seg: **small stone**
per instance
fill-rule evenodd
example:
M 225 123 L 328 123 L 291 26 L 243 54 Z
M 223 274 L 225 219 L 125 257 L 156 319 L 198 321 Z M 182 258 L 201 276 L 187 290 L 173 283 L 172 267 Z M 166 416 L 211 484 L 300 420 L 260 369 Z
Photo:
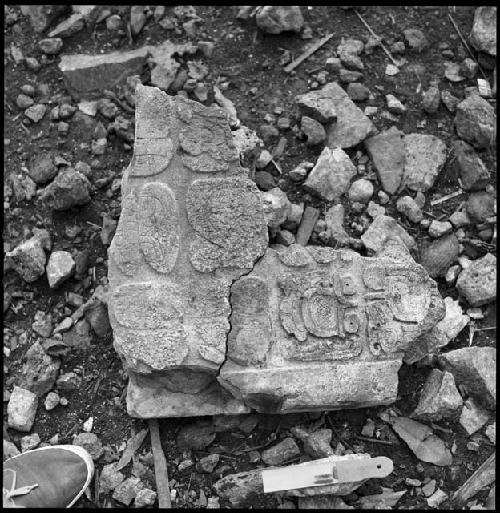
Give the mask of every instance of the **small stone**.
M 120 483 L 124 481 L 125 477 L 120 471 L 116 470 L 116 463 L 111 463 L 104 466 L 101 471 L 99 477 L 99 485 L 100 493 L 105 494 L 115 489 Z
M 489 414 L 477 404 L 475 402 L 471 397 L 464 404 L 459 421 L 462 427 L 466 430 L 469 435 L 471 435 L 480 429 L 488 422 L 489 418 Z
M 148 506 L 152 506 L 155 504 L 157 496 L 156 492 L 150 489 L 144 488 L 137 492 L 134 503 L 135 508 L 143 508 Z
M 27 68 L 36 73 L 39 71 L 41 66 L 37 59 L 33 57 L 26 57 L 25 61 Z
M 125 505 L 125 506 L 129 506 L 132 501 L 137 495 L 139 491 L 144 487 L 144 485 L 139 478 L 133 477 L 129 477 L 123 481 L 115 488 L 113 493 L 112 498 Z
M 276 242 L 277 244 L 281 244 L 285 246 L 290 246 L 290 245 L 295 243 L 296 241 L 295 235 L 291 232 L 287 230 L 279 230 L 276 236 Z
M 444 221 L 432 220 L 432 221 L 429 227 L 429 235 L 434 238 L 438 238 L 448 234 L 452 231 L 453 228 L 451 223 L 448 221 Z
M 66 210 L 73 207 L 86 204 L 90 201 L 90 183 L 86 177 L 72 168 L 65 168 L 59 172 L 52 183 L 43 190 L 41 197 L 42 201 L 49 207 L 55 210 Z
M 353 202 L 367 203 L 373 196 L 374 188 L 372 182 L 368 180 L 364 179 L 360 179 L 353 182 L 350 187 L 348 192 L 349 200 Z
M 321 123 L 328 123 L 335 120 L 337 117 L 337 111 L 335 107 L 335 102 L 325 94 L 319 95 L 317 91 L 301 95 L 296 97 L 296 102 L 302 112 L 309 117 L 316 120 Z
M 429 375 L 421 392 L 418 405 L 411 415 L 411 417 L 426 421 L 438 421 L 444 419 L 456 420 L 460 414 L 462 407 L 462 398 L 456 387 L 453 375 L 448 372 L 443 372 L 437 369 L 433 369 Z
M 306 178 L 309 171 L 315 165 L 308 162 L 302 162 L 298 165 L 288 173 L 289 178 L 294 181 L 300 181 Z
M 70 253 L 63 251 L 55 251 L 51 253 L 46 269 L 47 278 L 50 288 L 56 288 L 73 274 L 75 267 L 75 263 Z
M 401 101 L 391 94 L 387 94 L 386 97 L 387 106 L 390 112 L 394 113 L 395 114 L 401 114 L 405 113 L 407 109 L 406 108 L 401 102 Z
M 24 113 L 26 117 L 33 121 L 33 123 L 38 123 L 44 116 L 46 112 L 47 108 L 45 105 L 41 104 L 36 104 L 26 109 Z
M 448 285 L 451 286 L 455 283 L 457 278 L 461 271 L 461 267 L 457 264 L 450 267 L 447 272 L 445 276 L 445 280 Z
M 439 90 L 437 86 L 432 86 L 425 92 L 422 104 L 424 111 L 430 114 L 433 114 L 437 112 L 439 108 L 441 95 Z
M 428 43 L 427 39 L 421 30 L 415 29 L 408 29 L 403 31 L 406 41 L 411 49 L 419 53 L 426 49 L 428 47 Z
M 14 443 L 11 442 L 4 439 L 3 440 L 3 461 L 4 461 L 20 454 L 20 452 Z
M 403 196 L 398 199 L 396 205 L 397 210 L 410 220 L 410 221 L 414 223 L 418 223 L 423 219 L 423 214 L 420 208 L 412 197 L 408 196 Z
M 375 218 L 370 226 L 361 237 L 362 240 L 366 248 L 370 249 L 376 253 L 382 250 L 382 249 L 388 240 L 394 237 L 399 237 L 406 247 L 410 250 L 415 247 L 415 240 L 407 233 L 405 229 L 398 224 L 396 220 L 391 217 L 383 215 L 380 215 Z
M 57 407 L 59 403 L 59 395 L 55 392 L 49 392 L 46 397 L 45 400 L 45 410 L 50 411 Z
M 74 372 L 68 372 L 63 374 L 62 374 L 57 378 L 56 385 L 58 389 L 62 390 L 71 391 L 79 389 L 82 383 L 82 378 Z M 60 404 L 63 404 L 62 396 L 60 399 Z
M 55 55 L 59 54 L 63 46 L 63 42 L 61 38 L 46 38 L 40 41 L 39 41 L 38 45 L 41 51 L 46 54 L 51 55 Z
M 488 438 L 492 444 L 496 445 L 496 422 L 493 422 L 493 423 L 487 426 L 485 430 L 485 433 Z
M 491 217 L 495 216 L 496 210 L 496 202 L 494 196 L 486 192 L 475 192 L 470 195 L 465 205 L 466 211 L 471 220 L 477 223 L 482 223 L 487 221 Z
M 428 498 L 427 501 L 428 506 L 432 508 L 436 508 L 441 504 L 448 498 L 448 494 L 442 490 L 440 489 L 439 489 L 435 491 L 433 495 Z
M 131 6 L 130 13 L 130 23 L 132 35 L 135 36 L 139 34 L 144 26 L 147 20 L 145 11 L 145 7 L 142 5 L 137 6 Z
M 271 161 L 273 158 L 270 152 L 266 150 L 262 150 L 259 157 L 256 162 L 256 165 L 257 169 L 262 169 L 266 167 Z
M 342 63 L 347 68 L 362 71 L 364 67 L 363 63 L 359 56 L 363 50 L 364 46 L 363 42 L 359 40 L 352 39 L 348 39 L 340 44 L 337 49 L 337 53 L 339 56 Z
M 278 34 L 289 31 L 300 32 L 304 24 L 304 19 L 299 6 L 263 6 L 258 9 L 255 19 L 258 27 L 265 32 L 269 34 Z
M 30 391 L 14 385 L 7 408 L 8 420 L 8 427 L 18 430 L 18 431 L 29 432 L 33 425 L 38 404 L 38 397 Z
M 102 444 L 98 437 L 93 433 L 88 433 L 84 432 L 77 435 L 73 438 L 73 445 L 81 446 L 89 453 L 94 461 L 97 461 L 103 453 L 103 449 Z
M 422 266 L 426 269 L 430 276 L 434 278 L 444 276 L 448 270 L 457 260 L 459 252 L 459 243 L 457 238 L 453 233 L 435 240 L 430 243 L 425 244 L 422 248 L 420 262 Z
M 432 479 L 422 487 L 422 493 L 423 493 L 425 497 L 429 497 L 435 492 L 436 486 L 436 480 Z
M 334 452 L 331 446 L 332 436 L 332 429 L 321 429 L 308 434 L 302 441 L 304 442 L 304 451 L 313 458 L 324 458 L 333 455 Z
M 450 216 L 449 220 L 454 227 L 454 228 L 458 228 L 469 225 L 471 221 L 467 214 L 468 213 L 464 210 L 460 210 L 460 211 L 455 212 Z
M 496 274 L 497 258 L 488 252 L 485 256 L 472 262 L 469 267 L 461 272 L 457 280 L 456 286 L 461 296 L 465 298 L 471 306 L 481 306 L 490 303 L 496 299 Z
M 300 451 L 297 445 L 293 439 L 289 437 L 272 447 L 263 451 L 261 455 L 262 461 L 268 465 L 281 465 L 300 455 Z
M 32 450 L 39 446 L 41 441 L 39 435 L 35 433 L 31 435 L 27 435 L 21 438 L 21 452 L 23 453 L 27 451 Z
M 351 83 L 355 82 L 360 81 L 363 79 L 363 74 L 359 71 L 349 70 L 342 68 L 339 73 L 339 78 L 340 82 L 345 83 Z
M 324 142 L 326 138 L 326 133 L 324 128 L 322 124 L 315 120 L 307 116 L 303 116 L 301 120 L 301 129 L 307 139 L 306 144 L 309 146 L 314 146 L 320 144 Z
M 341 62 L 339 58 L 335 57 L 329 57 L 325 62 L 325 69 L 333 73 L 338 72 L 339 72 L 341 68 Z
M 341 195 L 347 191 L 350 181 L 356 173 L 356 169 L 346 153 L 340 148 L 331 149 L 326 146 L 323 150 L 303 186 L 312 191 L 322 198 L 328 201 L 338 201 Z
M 354 101 L 363 101 L 367 100 L 370 94 L 370 90 L 362 84 L 354 82 L 349 84 L 347 88 L 347 93 L 349 97 Z
M 211 454 L 202 458 L 197 462 L 196 467 L 196 471 L 209 474 L 213 472 L 219 461 L 220 457 L 218 454 Z
M 422 483 L 419 479 L 407 478 L 405 478 L 405 484 L 408 486 L 416 487 L 420 487 Z
M 274 188 L 261 194 L 264 216 L 271 231 L 276 232 L 288 217 L 291 208 L 291 204 L 285 192 L 278 188 Z
M 463 73 L 467 78 L 472 79 L 476 76 L 478 69 L 478 64 L 474 60 L 469 57 L 462 62 L 462 69 Z
M 496 24 L 497 16 L 497 8 L 494 6 L 483 6 L 476 9 L 474 16 L 474 20 L 472 30 L 470 36 L 470 40 L 472 45 L 476 50 L 488 53 L 491 55 L 496 56 L 497 39 L 497 28 Z
M 26 109 L 34 104 L 34 100 L 31 97 L 24 94 L 19 94 L 16 100 L 16 102 L 17 106 L 21 109 Z
M 212 423 L 204 421 L 197 421 L 195 423 L 182 427 L 177 436 L 177 445 L 184 450 L 190 449 L 199 450 L 203 450 L 213 442 L 216 436 L 215 429 Z
M 460 100 L 453 95 L 449 90 L 444 90 L 442 91 L 441 92 L 441 99 L 444 105 L 445 105 L 449 112 L 453 113 L 455 112 L 457 107 L 460 102 Z
M 385 70 L 385 74 L 388 76 L 394 76 L 399 73 L 399 68 L 393 64 L 389 63 L 386 66 Z
M 463 189 L 467 191 L 475 191 L 483 189 L 488 184 L 490 177 L 489 172 L 481 159 L 472 146 L 463 141 L 458 140 L 453 143 L 453 154 L 455 158 L 455 166 L 460 177 Z
M 109 16 L 106 20 L 106 29 L 109 31 L 114 32 L 119 30 L 122 26 L 122 21 L 121 17 L 117 14 L 113 14 L 115 15 Z
M 444 64 L 445 68 L 444 75 L 449 81 L 453 83 L 457 83 L 466 80 L 462 73 L 462 70 L 460 64 L 453 62 L 445 62 Z
M 9 259 L 13 262 L 14 270 L 21 276 L 23 280 L 29 283 L 36 281 L 39 278 L 45 273 L 46 256 L 41 241 L 35 236 L 30 239 L 22 243 L 12 251 L 6 254 L 6 260 Z
M 493 107 L 485 100 L 477 95 L 471 95 L 458 104 L 455 119 L 455 127 L 460 138 L 468 142 L 478 149 L 487 148 L 493 146 L 496 141 L 496 116 Z

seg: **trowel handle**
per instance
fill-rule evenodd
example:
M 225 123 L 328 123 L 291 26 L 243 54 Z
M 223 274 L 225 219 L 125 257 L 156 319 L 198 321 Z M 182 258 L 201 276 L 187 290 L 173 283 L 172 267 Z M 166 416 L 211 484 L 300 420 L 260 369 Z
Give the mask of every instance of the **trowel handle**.
M 372 458 L 353 460 L 335 461 L 333 469 L 334 478 L 341 482 L 356 482 L 364 479 L 375 478 L 383 478 L 390 474 L 393 470 L 393 464 L 392 460 L 386 457 L 378 457 Z

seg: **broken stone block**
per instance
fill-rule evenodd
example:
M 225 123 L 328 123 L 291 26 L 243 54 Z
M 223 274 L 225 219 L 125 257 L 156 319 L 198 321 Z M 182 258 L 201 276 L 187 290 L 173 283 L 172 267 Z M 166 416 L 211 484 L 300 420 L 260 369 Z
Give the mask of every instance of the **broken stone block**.
M 325 147 L 319 157 L 314 167 L 309 174 L 303 186 L 312 191 L 325 200 L 338 202 L 340 196 L 346 192 L 349 187 L 349 183 L 356 173 L 356 169 L 349 157 L 341 148 L 330 149 L 329 147 Z
M 463 402 L 461 396 L 456 387 L 453 375 L 447 371 L 443 372 L 438 369 L 433 369 L 428 377 L 420 396 L 419 402 L 411 417 L 425 421 L 438 421 L 444 418 L 455 420 L 460 414 Z
M 483 427 L 489 421 L 489 413 L 482 408 L 471 398 L 464 403 L 459 422 L 469 435 L 471 435 Z
M 454 350 L 444 354 L 439 357 L 439 361 L 444 368 L 453 374 L 458 385 L 464 385 L 469 393 L 475 397 L 479 402 L 493 409 L 496 407 L 496 349 L 492 347 L 479 347 L 475 346 Z
M 8 420 L 8 427 L 24 432 L 29 432 L 33 425 L 38 404 L 38 397 L 30 391 L 14 385 L 13 393 L 12 391 L 7 408 Z
M 361 237 L 361 239 L 366 248 L 370 249 L 376 253 L 381 251 L 387 241 L 394 237 L 398 237 L 405 245 L 409 250 L 413 249 L 416 245 L 414 238 L 408 234 L 406 230 L 401 226 L 397 222 L 394 218 L 383 215 L 378 215 L 373 221 L 369 228 Z
M 430 354 L 436 354 L 452 340 L 456 338 L 469 322 L 469 316 L 465 314 L 459 304 L 458 300 L 455 300 L 451 297 L 446 297 L 444 300 L 446 310 L 445 317 L 440 321 L 428 332 L 419 337 L 411 346 L 405 355 L 404 362 L 410 365 Z
M 432 186 L 440 171 L 446 161 L 446 145 L 442 140 L 432 135 L 415 133 L 405 135 L 404 139 L 405 147 L 405 161 L 404 172 L 402 181 L 403 185 L 414 191 L 426 192 Z
M 62 55 L 59 65 L 68 91 L 80 99 L 94 99 L 101 98 L 104 90 L 109 89 L 121 84 L 125 84 L 127 77 L 136 74 L 140 75 L 146 63 L 149 47 L 144 47 L 124 52 L 119 51 L 105 54 L 91 55 L 82 54 Z
M 230 394 L 223 391 L 215 378 L 225 358 L 230 309 L 229 298 L 231 283 L 250 270 L 256 261 L 264 252 L 268 244 L 267 226 L 260 192 L 239 163 L 239 158 L 225 115 L 217 108 L 207 108 L 195 102 L 166 95 L 158 89 L 138 86 L 136 90 L 136 137 L 133 161 L 125 173 L 122 187 L 123 197 L 122 215 L 109 250 L 110 260 L 109 280 L 111 285 L 110 320 L 114 331 L 115 345 L 131 375 L 128 398 L 128 409 L 131 414 L 144 417 L 205 415 L 223 413 L 243 413 L 248 409 Z
M 497 261 L 496 257 L 488 252 L 485 256 L 472 262 L 471 265 L 462 271 L 457 279 L 456 286 L 460 294 L 468 301 L 470 305 L 475 307 L 484 305 L 496 300 L 497 268 L 496 270 Z
M 164 417 L 246 413 L 251 407 L 261 412 L 288 412 L 388 404 L 396 400 L 398 371 L 404 351 L 413 340 L 433 327 L 444 316 L 444 306 L 434 283 L 401 245 L 389 243 L 379 258 L 365 258 L 354 252 L 293 244 L 288 247 L 268 248 L 267 226 L 261 194 L 240 164 L 225 115 L 219 109 L 209 108 L 183 98 L 169 96 L 157 89 L 138 85 L 136 92 L 136 137 L 133 160 L 125 172 L 122 185 L 123 201 L 121 218 L 109 250 L 110 314 L 115 346 L 129 374 L 127 405 L 129 414 L 138 417 Z
M 30 283 L 35 281 L 43 275 L 45 271 L 46 260 L 46 255 L 42 243 L 38 237 L 34 236 L 33 237 L 22 243 L 12 251 L 6 254 L 6 262 L 11 261 L 14 269 L 22 278 L 25 281 Z

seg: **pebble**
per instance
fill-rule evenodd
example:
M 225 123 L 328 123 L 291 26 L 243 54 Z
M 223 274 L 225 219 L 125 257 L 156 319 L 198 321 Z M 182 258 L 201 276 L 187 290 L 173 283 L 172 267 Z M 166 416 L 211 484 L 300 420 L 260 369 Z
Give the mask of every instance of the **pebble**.
M 439 108 L 441 95 L 439 89 L 435 86 L 431 86 L 425 93 L 423 99 L 422 105 L 425 112 L 429 114 L 433 114 L 437 112 Z
M 39 41 L 38 45 L 42 52 L 49 55 L 55 55 L 59 54 L 63 46 L 63 42 L 61 38 L 46 38 L 40 41 Z
M 401 114 L 405 113 L 407 109 L 406 108 L 401 102 L 401 101 L 391 94 L 387 94 L 386 97 L 387 107 L 391 113 L 397 114 Z
M 209 474 L 212 473 L 219 462 L 220 458 L 219 454 L 211 454 L 202 458 L 197 462 L 196 467 L 196 471 Z
M 27 68 L 36 73 L 40 70 L 41 66 L 37 59 L 33 57 L 26 57 L 25 61 Z
M 434 240 L 429 244 L 427 244 L 422 248 L 421 253 L 420 264 L 426 269 L 430 276 L 434 278 L 444 276 L 450 267 L 452 265 L 456 262 L 459 254 L 459 243 L 457 238 L 453 233 L 446 236 Z
M 11 260 L 13 263 L 14 270 L 21 276 L 23 280 L 29 283 L 36 281 L 39 278 L 45 273 L 46 257 L 41 241 L 35 236 L 17 246 L 14 250 L 6 254 L 6 261 Z
M 266 450 L 262 451 L 261 457 L 262 461 L 268 465 L 280 465 L 300 455 L 300 451 L 293 438 L 289 437 L 274 446 Z
M 362 84 L 355 82 L 348 84 L 347 91 L 348 96 L 354 101 L 364 101 L 368 99 L 370 94 L 370 90 Z
M 411 49 L 419 53 L 426 49 L 429 44 L 426 37 L 421 30 L 417 29 L 410 29 L 404 30 L 403 33 L 406 41 Z
M 47 108 L 44 104 L 36 104 L 26 109 L 24 113 L 26 117 L 30 119 L 34 123 L 38 123 L 44 116 L 46 112 Z
M 153 506 L 156 500 L 157 496 L 156 492 L 150 489 L 144 488 L 138 491 L 135 497 L 134 504 L 135 508 L 141 508 L 149 506 Z
M 315 165 L 309 162 L 302 162 L 298 165 L 288 173 L 289 178 L 294 181 L 300 181 L 306 178 L 309 171 Z
M 440 489 L 439 489 L 435 491 L 433 495 L 428 498 L 427 501 L 428 506 L 432 508 L 436 508 L 445 501 L 448 497 L 447 493 Z
M 349 189 L 348 195 L 351 202 L 355 202 L 366 203 L 372 198 L 374 192 L 374 188 L 372 182 L 368 180 L 362 178 L 357 180 L 352 183 Z
M 434 238 L 438 238 L 448 234 L 452 231 L 453 228 L 451 223 L 448 221 L 444 221 L 432 220 L 429 227 L 429 235 Z
M 24 110 L 25 109 L 26 109 L 34 104 L 34 99 L 29 96 L 25 94 L 19 94 L 16 99 L 16 103 L 19 108 Z
M 461 272 L 457 280 L 456 285 L 460 295 L 466 299 L 471 306 L 481 306 L 490 303 L 496 299 L 497 265 L 497 258 L 488 252 L 484 257 L 473 261 L 468 267 Z
M 89 453 L 94 461 L 97 461 L 104 451 L 102 444 L 99 438 L 93 433 L 85 433 L 80 433 L 73 438 L 73 445 L 81 446 Z
M 132 501 L 137 495 L 140 489 L 144 488 L 144 484 L 140 480 L 139 478 L 133 477 L 129 477 L 123 481 L 115 488 L 113 493 L 112 498 L 125 505 L 125 506 L 129 506 Z M 142 10 L 144 8 L 141 6 Z
M 53 251 L 49 258 L 46 269 L 47 278 L 50 288 L 56 288 L 73 274 L 75 267 L 75 263 L 70 253 L 63 251 Z
M 32 450 L 39 446 L 39 445 L 41 441 L 40 436 L 36 433 L 34 433 L 30 435 L 27 435 L 21 438 L 21 452 L 23 453 L 27 451 Z
M 59 403 L 59 395 L 55 392 L 49 392 L 46 397 L 44 403 L 46 411 L 50 411 L 57 407 Z
M 488 148 L 496 143 L 496 117 L 494 108 L 484 99 L 474 93 L 458 104 L 454 123 L 458 136 L 471 144 L 478 149 Z
M 445 278 L 446 283 L 450 286 L 451 286 L 455 283 L 457 278 L 461 271 L 461 266 L 457 264 L 450 267 L 446 273 Z
M 181 450 L 186 450 L 190 449 L 199 450 L 203 450 L 215 440 L 216 434 L 214 426 L 211 422 L 203 421 L 197 421 L 192 424 L 182 427 L 177 436 L 177 444 Z
M 8 420 L 8 427 L 18 430 L 18 431 L 29 432 L 33 425 L 38 404 L 38 397 L 33 393 L 23 388 L 16 386 L 15 385 L 11 394 L 7 408 Z
M 448 110 L 449 112 L 454 113 L 456 110 L 457 106 L 460 102 L 460 100 L 453 95 L 449 90 L 444 90 L 442 91 L 441 92 L 441 99 L 443 103 Z
M 484 191 L 471 193 L 465 205 L 466 212 L 471 220 L 477 223 L 481 223 L 487 221 L 487 219 L 494 216 L 496 212 L 496 202 L 494 196 Z
M 413 223 L 419 223 L 423 218 L 423 214 L 420 208 L 414 199 L 410 196 L 401 196 L 397 201 L 396 205 L 397 211 L 401 213 L 406 217 Z
M 104 466 L 101 471 L 99 477 L 99 485 L 100 493 L 105 494 L 115 489 L 120 483 L 124 481 L 125 477 L 120 471 L 116 470 L 116 463 L 111 463 Z
M 489 421 L 489 414 L 474 401 L 473 398 L 469 398 L 464 404 L 459 421 L 462 427 L 466 430 L 469 435 L 471 435 L 483 427 Z
M 301 120 L 301 129 L 307 139 L 305 143 L 309 146 L 315 146 L 324 142 L 326 138 L 326 133 L 324 128 L 322 124 L 315 120 L 307 116 L 303 116 Z
M 65 168 L 59 172 L 52 183 L 43 190 L 41 196 L 42 201 L 50 208 L 57 210 L 66 210 L 76 206 L 84 205 L 90 201 L 90 183 L 86 177 L 72 168 Z

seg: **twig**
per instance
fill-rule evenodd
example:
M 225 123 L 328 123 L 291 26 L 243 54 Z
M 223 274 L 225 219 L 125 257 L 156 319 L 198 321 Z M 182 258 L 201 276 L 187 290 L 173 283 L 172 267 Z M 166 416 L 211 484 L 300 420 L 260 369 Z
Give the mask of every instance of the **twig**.
M 435 206 L 436 205 L 447 201 L 455 197 L 459 196 L 463 194 L 463 190 L 459 190 L 449 194 L 437 199 L 430 202 L 431 206 Z
M 491 327 L 487 327 L 475 329 L 475 331 L 493 330 L 494 330 L 498 329 L 495 327 L 497 326 L 489 326 Z
M 360 440 L 367 441 L 367 442 L 379 444 L 391 446 L 394 445 L 393 442 L 389 441 L 380 440 L 368 437 L 360 436 L 361 435 L 356 435 L 356 438 Z
M 151 443 L 154 461 L 155 471 L 155 475 L 159 504 L 159 508 L 172 508 L 170 494 L 167 464 L 160 440 L 158 420 L 156 419 L 149 419 L 149 425 L 151 437 Z
M 78 420 L 69 430 L 65 435 L 63 435 L 62 439 L 65 439 L 77 429 L 79 425 L 79 424 Z
M 116 465 L 116 470 L 120 470 L 126 466 L 130 461 L 142 444 L 147 434 L 147 429 L 144 429 L 130 438 L 127 443 L 126 447 L 120 459 Z
M 380 41 L 380 44 L 382 48 L 386 54 L 391 60 L 396 67 L 399 67 L 399 64 L 382 42 L 382 39 L 377 35 L 375 33 L 369 25 L 364 19 L 359 12 L 355 9 L 353 9 L 355 13 L 368 30 L 373 36 L 374 37 Z
M 285 72 L 289 73 L 292 71 L 305 60 L 308 58 L 320 48 L 334 36 L 334 32 L 325 36 L 312 45 L 296 59 L 286 66 L 284 69 Z
M 452 496 L 452 502 L 456 507 L 463 505 L 468 499 L 472 497 L 480 490 L 495 481 L 495 453 L 493 453 L 472 475 Z
M 471 57 L 476 63 L 483 76 L 483 78 L 487 80 L 487 78 L 482 68 L 470 49 L 466 41 L 453 18 L 449 12 L 448 16 L 450 20 L 461 40 L 468 52 Z
M 96 505 L 97 508 L 99 508 L 99 495 L 100 491 L 99 486 L 99 472 L 98 468 L 95 469 L 94 482 L 94 501 Z

